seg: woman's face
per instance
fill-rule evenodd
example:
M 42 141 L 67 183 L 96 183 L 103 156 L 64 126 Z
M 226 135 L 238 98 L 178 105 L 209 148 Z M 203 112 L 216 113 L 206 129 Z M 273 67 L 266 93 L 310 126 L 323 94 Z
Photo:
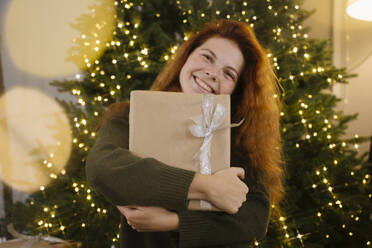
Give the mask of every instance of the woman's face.
M 190 55 L 183 66 L 180 73 L 179 79 L 182 90 L 185 93 L 221 94 L 231 94 L 235 87 L 244 65 L 244 57 L 237 44 L 229 39 L 218 37 L 212 37 L 194 50 Z

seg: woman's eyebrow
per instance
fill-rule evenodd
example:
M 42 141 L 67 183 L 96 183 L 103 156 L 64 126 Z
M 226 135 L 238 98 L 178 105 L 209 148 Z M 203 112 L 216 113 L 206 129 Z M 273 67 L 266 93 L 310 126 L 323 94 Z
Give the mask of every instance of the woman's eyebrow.
M 201 48 L 201 50 L 203 50 L 207 51 L 216 59 L 217 57 L 215 53 L 211 50 L 207 48 Z M 232 70 L 237 74 L 235 75 L 239 75 L 238 71 L 233 67 L 231 66 L 227 66 L 228 69 Z

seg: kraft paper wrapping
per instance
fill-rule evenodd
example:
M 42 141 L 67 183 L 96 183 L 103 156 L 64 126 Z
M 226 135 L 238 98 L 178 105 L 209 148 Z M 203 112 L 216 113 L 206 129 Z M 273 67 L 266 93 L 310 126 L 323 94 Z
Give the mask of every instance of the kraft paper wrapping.
M 63 240 L 59 238 L 51 236 L 46 236 L 38 235 L 34 236 L 24 235 L 16 231 L 12 223 L 7 226 L 8 231 L 15 239 L 9 240 L 3 243 L 0 243 L 0 248 L 81 248 L 81 242 L 76 242 Z
M 203 138 L 198 138 L 192 135 L 189 129 L 190 125 L 194 124 L 191 118 L 202 114 L 202 94 L 189 94 L 174 92 L 150 91 L 131 91 L 129 122 L 129 150 L 140 157 L 152 157 L 168 165 L 188 170 L 199 171 L 199 161 L 193 160 L 194 155 L 198 152 L 203 143 Z M 213 133 L 213 137 L 211 145 L 211 169 L 212 173 L 230 166 L 230 128 L 224 128 Z M 226 127 L 230 125 L 230 95 L 214 95 L 214 105 L 221 104 L 226 108 L 227 112 L 225 121 L 220 125 Z M 207 210 L 201 208 L 199 200 L 191 200 L 189 204 L 189 209 L 194 210 Z M 218 211 L 213 205 L 211 210 Z
M 82 246 L 81 245 L 75 242 L 76 243 L 52 243 L 42 240 L 37 241 L 33 241 L 21 239 L 14 239 L 8 241 L 4 243 L 0 243 L 0 248 L 79 248 Z

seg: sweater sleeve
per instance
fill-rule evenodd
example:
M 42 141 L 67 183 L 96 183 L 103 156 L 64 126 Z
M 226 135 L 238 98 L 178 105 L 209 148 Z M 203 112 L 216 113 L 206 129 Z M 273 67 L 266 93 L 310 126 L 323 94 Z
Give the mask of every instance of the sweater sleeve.
M 269 222 L 270 210 L 270 204 L 268 196 L 261 185 L 250 185 L 246 182 L 250 190 L 247 195 L 247 199 L 237 213 L 232 215 L 222 212 L 188 211 L 178 211 L 179 218 L 180 222 L 179 227 L 179 247 L 181 248 L 221 246 L 228 245 L 248 244 L 255 240 L 261 239 L 265 236 Z
M 119 117 L 113 117 L 106 121 L 99 130 L 95 143 L 89 152 L 86 163 L 86 175 L 89 183 L 95 191 L 101 194 L 108 200 L 115 205 L 127 205 L 158 206 L 173 210 L 187 209 L 187 196 L 189 187 L 193 179 L 195 172 L 169 166 L 153 158 L 142 158 L 135 155 L 128 150 L 129 123 L 127 114 Z

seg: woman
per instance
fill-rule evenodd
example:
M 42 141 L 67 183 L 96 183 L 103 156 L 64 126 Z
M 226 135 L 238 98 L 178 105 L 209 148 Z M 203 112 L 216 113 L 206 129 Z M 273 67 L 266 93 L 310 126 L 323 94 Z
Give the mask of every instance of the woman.
M 275 76 L 265 53 L 251 29 L 242 22 L 219 20 L 205 25 L 200 31 L 179 47 L 174 59 L 170 61 L 158 76 L 150 90 L 213 94 L 231 94 L 231 114 L 233 123 L 245 119 L 242 125 L 232 129 L 231 168 L 219 171 L 212 175 L 203 175 L 194 172 L 168 166 L 152 158 L 140 158 L 128 152 L 128 101 L 112 105 L 106 114 L 95 144 L 90 150 L 87 160 L 87 178 L 96 191 L 101 193 L 118 208 L 123 215 L 121 226 L 121 247 L 149 248 L 158 247 L 248 247 L 251 242 L 264 237 L 269 220 L 271 204 L 277 203 L 283 195 L 279 122 L 279 103 L 274 96 L 278 91 Z M 192 199 L 201 199 L 209 201 L 222 212 L 187 211 L 187 202 Z

